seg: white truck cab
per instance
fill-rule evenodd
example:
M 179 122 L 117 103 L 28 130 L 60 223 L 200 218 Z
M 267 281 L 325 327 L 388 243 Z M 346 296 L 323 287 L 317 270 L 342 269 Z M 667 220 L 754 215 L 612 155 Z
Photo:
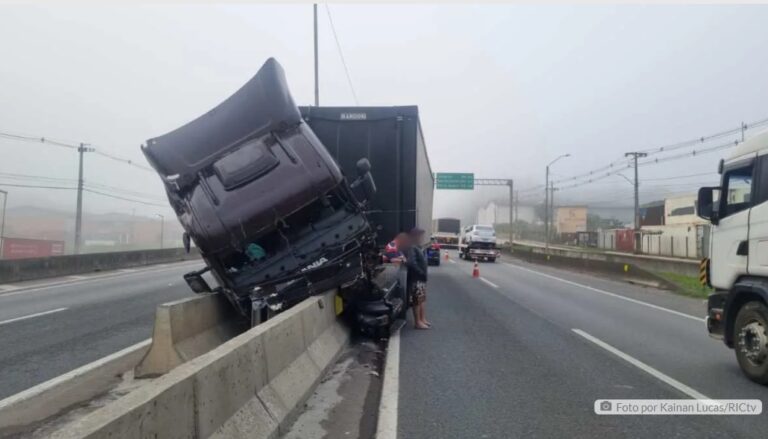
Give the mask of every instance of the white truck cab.
M 708 258 L 705 262 L 707 269 L 707 283 L 716 290 L 708 298 L 707 328 L 711 336 L 722 339 L 728 347 L 734 348 L 739 365 L 746 376 L 759 383 L 768 384 L 768 131 L 755 136 L 736 146 L 731 156 L 720 162 L 719 171 L 721 178 L 720 186 L 700 188 L 698 199 L 698 214 L 712 223 Z

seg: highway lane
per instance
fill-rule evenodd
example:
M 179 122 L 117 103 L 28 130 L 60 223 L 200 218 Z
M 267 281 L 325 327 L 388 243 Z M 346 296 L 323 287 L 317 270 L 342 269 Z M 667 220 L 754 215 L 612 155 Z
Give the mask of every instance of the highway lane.
M 398 430 L 400 438 L 438 437 L 455 438 L 558 437 L 766 437 L 768 430 L 767 416 L 667 416 L 663 418 L 647 416 L 598 416 L 593 413 L 594 400 L 606 398 L 690 398 L 686 391 L 714 398 L 753 398 L 768 403 L 768 390 L 743 378 L 730 350 L 708 337 L 701 317 L 705 311 L 702 301 L 609 280 L 515 261 L 480 265 L 482 279 L 471 279 L 471 263 L 454 259 L 455 263 L 443 263 L 441 267 L 431 268 L 427 316 L 436 326 L 430 331 L 415 331 L 408 326 L 401 331 L 400 350 Z M 593 337 L 650 366 L 661 375 L 655 376 L 578 334 L 574 329 Z M 668 377 L 678 384 L 674 385 L 664 381 L 660 376 Z
M 74 276 L 25 284 L 22 289 L 7 288 L 0 296 L 0 399 L 11 395 L 150 337 L 155 309 L 158 304 L 191 296 L 191 292 L 182 279 L 184 273 L 203 264 L 199 261 L 193 261 L 102 273 L 96 275 Z

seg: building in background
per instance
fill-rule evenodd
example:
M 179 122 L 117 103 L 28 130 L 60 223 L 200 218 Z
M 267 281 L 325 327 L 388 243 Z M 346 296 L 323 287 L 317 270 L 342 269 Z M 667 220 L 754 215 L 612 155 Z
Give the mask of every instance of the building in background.
M 478 209 L 475 220 L 477 224 L 509 224 L 509 204 L 499 203 L 495 201 L 491 201 L 483 207 Z M 531 224 L 536 222 L 537 218 L 534 205 L 530 204 L 519 204 L 517 207 L 516 220 L 525 222 Z
M 704 224 L 708 222 L 697 216 L 697 207 L 696 205 L 698 196 L 695 194 L 677 196 L 668 198 L 664 200 L 664 225 L 679 225 L 684 224 L 688 225 L 695 224 Z
M 175 217 L 167 216 L 164 222 L 157 218 L 138 216 L 120 213 L 92 214 L 86 212 L 82 221 L 83 253 L 136 250 L 157 248 L 161 247 L 161 225 L 163 230 L 162 236 L 163 240 L 162 246 L 166 248 L 182 246 L 182 228 Z M 75 222 L 73 213 L 58 210 L 30 207 L 8 209 L 4 234 L 7 239 L 6 243 L 17 242 L 15 254 L 30 253 L 48 253 L 41 247 L 34 247 L 33 241 L 63 243 L 63 253 L 71 253 L 74 248 L 74 234 Z M 27 243 L 24 251 L 20 243 Z M 44 254 L 48 256 L 56 254 Z
M 555 230 L 558 235 L 568 234 L 569 235 L 587 231 L 587 216 L 588 208 L 585 206 L 561 206 L 555 208 Z
M 640 207 L 640 227 L 649 226 L 659 226 L 664 224 L 665 218 L 665 202 L 661 200 L 659 201 L 655 201 L 643 204 Z

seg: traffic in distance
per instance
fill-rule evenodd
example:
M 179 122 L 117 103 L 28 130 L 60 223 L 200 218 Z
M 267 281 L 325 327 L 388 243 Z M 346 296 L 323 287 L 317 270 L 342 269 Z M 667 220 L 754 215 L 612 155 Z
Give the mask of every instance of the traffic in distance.
M 617 6 L 249 4 L 223 6 L 182 4 L 162 7 L 0 6 L 0 35 L 4 41 L 0 113 L 0 197 L 0 437 L 506 438 L 510 437 L 761 438 L 768 436 L 763 404 L 768 398 L 768 88 L 762 87 L 768 66 L 756 53 L 768 43 L 768 6 Z

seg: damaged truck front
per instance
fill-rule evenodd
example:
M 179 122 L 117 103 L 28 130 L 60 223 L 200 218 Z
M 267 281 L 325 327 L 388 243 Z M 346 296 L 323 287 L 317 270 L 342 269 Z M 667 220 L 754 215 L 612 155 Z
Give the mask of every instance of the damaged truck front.
M 269 59 L 254 77 L 233 95 L 203 116 L 165 135 L 148 140 L 142 151 L 163 180 L 170 203 L 185 230 L 184 241 L 186 248 L 193 241 L 207 265 L 204 269 L 186 274 L 185 279 L 195 293 L 217 291 L 225 295 L 234 307 L 254 325 L 314 294 L 337 288 L 354 319 L 364 331 L 377 332 L 387 328 L 394 318 L 404 313 L 406 305 L 403 269 L 381 264 L 374 230 L 365 214 L 366 204 L 376 190 L 367 159 L 357 161 L 355 180 L 350 182 L 302 117 L 289 92 L 282 67 L 273 59 Z M 209 270 L 219 285 L 212 289 L 202 276 Z

